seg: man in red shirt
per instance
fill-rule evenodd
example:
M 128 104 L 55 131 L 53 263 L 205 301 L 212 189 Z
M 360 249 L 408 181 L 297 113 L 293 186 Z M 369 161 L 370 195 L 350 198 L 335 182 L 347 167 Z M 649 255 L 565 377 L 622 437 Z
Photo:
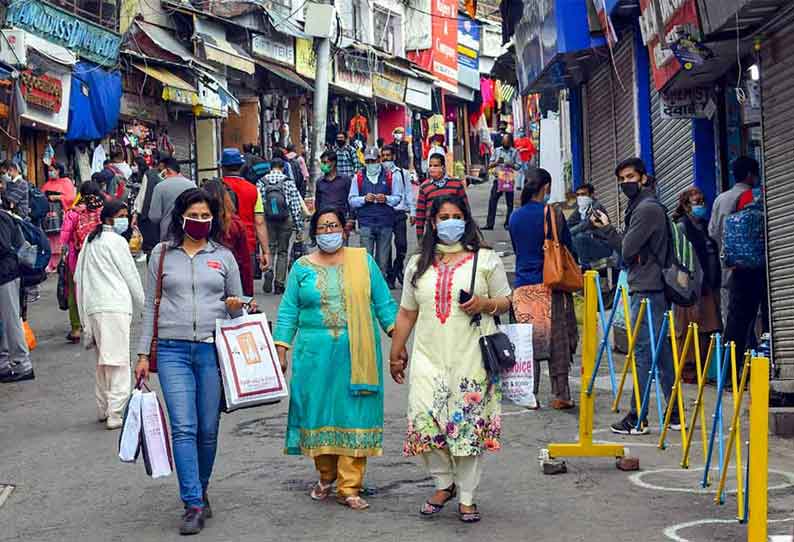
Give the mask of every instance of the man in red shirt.
M 424 234 L 427 214 L 434 198 L 449 195 L 454 195 L 462 198 L 468 203 L 465 185 L 461 180 L 447 177 L 445 173 L 446 166 L 443 154 L 431 153 L 428 162 L 428 179 L 421 184 L 417 196 L 415 218 L 417 237 L 420 242 Z
M 260 268 L 264 270 L 270 267 L 271 259 L 268 235 L 261 196 L 257 188 L 240 174 L 241 169 L 245 162 L 240 150 L 235 148 L 225 148 L 222 153 L 221 162 L 223 181 L 229 189 L 233 191 L 237 199 L 237 212 L 245 227 L 249 250 L 255 259 L 257 241 L 261 248 L 260 259 Z

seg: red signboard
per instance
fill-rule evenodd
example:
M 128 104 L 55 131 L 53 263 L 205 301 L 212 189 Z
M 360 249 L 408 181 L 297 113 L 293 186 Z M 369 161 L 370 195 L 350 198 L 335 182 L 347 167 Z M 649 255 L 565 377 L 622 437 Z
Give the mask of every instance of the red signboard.
M 696 0 L 662 0 L 658 3 L 658 12 L 654 7 L 654 2 L 650 0 L 640 0 L 641 12 L 641 25 L 644 43 L 648 46 L 655 86 L 657 90 L 661 90 L 682 68 L 681 64 L 673 54 L 666 42 L 668 36 L 678 30 L 699 31 L 700 27 L 696 4 Z
M 21 87 L 22 93 L 27 104 L 54 113 L 60 112 L 62 101 L 62 84 L 61 80 L 51 76 L 45 75 L 35 75 L 29 69 L 21 73 L 22 85 Z
M 458 59 L 457 55 L 458 39 L 458 4 L 456 0 L 432 0 L 431 4 L 432 22 L 432 49 L 410 53 L 408 58 L 418 65 L 432 72 L 438 79 L 438 84 L 451 92 L 457 92 L 458 82 Z

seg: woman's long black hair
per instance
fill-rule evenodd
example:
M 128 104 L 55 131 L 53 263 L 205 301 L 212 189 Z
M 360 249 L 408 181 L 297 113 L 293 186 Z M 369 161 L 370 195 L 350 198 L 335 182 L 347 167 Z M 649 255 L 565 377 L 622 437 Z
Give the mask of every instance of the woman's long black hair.
M 552 183 L 552 178 L 550 174 L 547 170 L 540 168 L 530 168 L 525 175 L 525 183 L 521 195 L 521 205 L 523 206 L 530 202 L 534 196 L 538 194 L 546 185 Z
M 106 220 L 113 218 L 122 210 L 127 208 L 126 204 L 122 201 L 117 199 L 110 199 L 104 203 L 104 205 L 100 214 L 100 222 L 94 230 L 87 236 L 87 242 L 92 242 L 101 236 Z
M 189 207 L 198 203 L 207 203 L 213 218 L 208 239 L 220 244 L 221 228 L 219 206 L 218 200 L 201 188 L 192 188 L 183 192 L 176 199 L 171 216 L 171 221 L 168 233 L 169 240 L 172 242 L 172 247 L 178 247 L 183 243 L 185 234 L 182 226 L 183 216 Z
M 454 195 L 437 197 L 433 199 L 425 224 L 425 232 L 421 244 L 421 251 L 416 271 L 411 280 L 411 286 L 416 287 L 418 279 L 433 265 L 436 252 L 435 248 L 439 241 L 435 225 L 435 219 L 443 205 L 452 204 L 461 210 L 466 224 L 463 236 L 460 241 L 466 250 L 475 252 L 482 248 L 490 248 L 484 241 L 478 226 L 474 220 L 467 202 L 462 197 Z

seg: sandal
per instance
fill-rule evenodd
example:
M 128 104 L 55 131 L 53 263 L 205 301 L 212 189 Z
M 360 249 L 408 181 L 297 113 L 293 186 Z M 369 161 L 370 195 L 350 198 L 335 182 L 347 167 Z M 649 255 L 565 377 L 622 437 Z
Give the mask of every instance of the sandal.
M 69 343 L 74 344 L 79 344 L 81 340 L 81 335 L 74 335 L 74 334 L 70 332 L 71 333 L 67 334 L 66 339 Z
M 420 509 L 420 515 L 427 517 L 434 516 L 442 511 L 446 503 L 455 498 L 457 494 L 457 489 L 455 484 L 452 484 L 449 488 L 441 490 L 440 491 L 448 493 L 450 495 L 440 504 L 433 503 L 429 500 L 424 503 Z
M 475 510 L 471 512 L 462 512 L 462 505 L 459 504 L 458 508 L 458 512 L 459 518 L 462 522 L 467 523 L 476 523 L 481 520 L 481 516 L 479 511 L 476 505 L 472 505 L 472 508 Z
M 349 497 L 338 496 L 336 500 L 340 504 L 348 507 L 352 509 L 352 510 L 361 511 L 369 508 L 369 503 L 357 495 L 353 496 L 347 496 Z
M 310 493 L 311 499 L 315 501 L 321 501 L 326 499 L 329 495 L 333 486 L 334 481 L 329 482 L 328 484 L 324 484 L 322 481 L 318 481 L 312 489 Z

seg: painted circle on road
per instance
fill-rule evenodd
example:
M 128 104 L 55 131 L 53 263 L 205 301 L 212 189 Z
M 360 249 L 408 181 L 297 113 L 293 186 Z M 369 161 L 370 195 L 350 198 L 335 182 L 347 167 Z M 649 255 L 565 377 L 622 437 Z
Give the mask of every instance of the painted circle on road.
M 681 531 L 691 528 L 704 525 L 727 524 L 737 524 L 737 519 L 701 519 L 679 524 L 666 528 L 664 534 L 667 538 L 675 542 L 696 542 L 693 540 L 684 538 L 678 534 Z M 770 524 L 794 521 L 794 518 L 786 518 L 782 519 L 767 520 Z
M 690 493 L 699 494 L 710 494 L 715 492 L 717 480 L 712 479 L 712 486 L 705 488 L 700 487 L 700 481 L 702 478 L 702 469 L 664 468 L 637 472 L 629 476 L 629 480 L 637 486 L 646 489 L 661 491 Z M 681 487 L 656 484 L 652 483 L 645 480 L 646 477 L 666 473 L 691 473 L 696 475 L 697 479 L 692 485 L 696 487 L 688 486 Z M 769 469 L 769 474 L 775 473 L 784 480 L 768 487 L 769 491 L 784 489 L 794 486 L 794 473 L 773 469 Z M 736 493 L 736 489 L 726 489 L 725 493 L 730 494 Z M 715 467 L 713 471 L 719 471 Z

